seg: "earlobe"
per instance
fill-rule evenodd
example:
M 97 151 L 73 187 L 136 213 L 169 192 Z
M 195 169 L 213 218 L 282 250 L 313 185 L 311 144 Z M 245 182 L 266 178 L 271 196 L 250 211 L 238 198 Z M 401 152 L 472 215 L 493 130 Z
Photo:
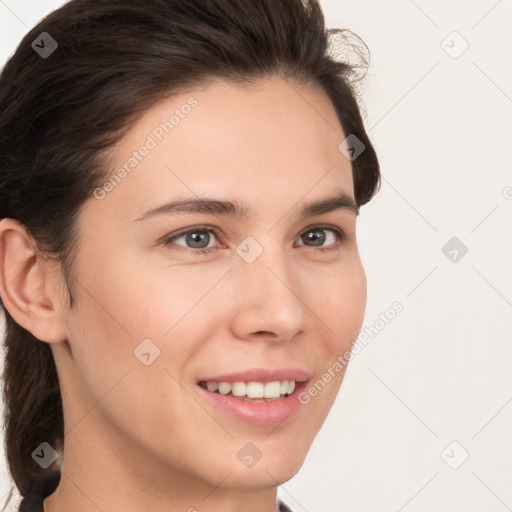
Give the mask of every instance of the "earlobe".
M 16 322 L 34 335 L 39 340 L 49 342 L 60 342 L 66 340 L 66 332 L 59 314 L 60 309 L 57 300 L 58 295 L 45 280 L 45 275 L 43 264 L 38 257 L 37 253 L 25 228 L 17 220 L 6 218 L 0 221 L 0 290 L 3 303 L 8 312 Z M 53 292 L 49 297 L 48 292 Z

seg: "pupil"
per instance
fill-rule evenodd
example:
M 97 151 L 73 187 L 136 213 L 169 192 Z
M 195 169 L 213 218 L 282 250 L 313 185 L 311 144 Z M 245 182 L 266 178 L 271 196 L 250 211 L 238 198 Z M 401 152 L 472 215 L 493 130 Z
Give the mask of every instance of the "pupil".
M 187 236 L 187 243 L 190 242 L 193 244 L 196 243 L 201 243 L 201 238 L 203 239 L 202 241 L 204 242 L 205 236 L 206 234 L 208 238 L 206 238 L 206 244 L 203 245 L 198 247 L 199 246 L 192 245 L 193 248 L 204 248 L 208 246 L 209 238 L 209 234 L 203 231 L 204 232 L 195 232 Z

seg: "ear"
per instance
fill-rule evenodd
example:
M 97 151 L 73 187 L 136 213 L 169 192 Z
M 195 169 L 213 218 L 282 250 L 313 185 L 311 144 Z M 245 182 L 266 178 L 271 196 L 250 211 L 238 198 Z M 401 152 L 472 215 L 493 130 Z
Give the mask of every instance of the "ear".
M 51 343 L 61 342 L 67 339 L 65 325 L 61 314 L 63 310 L 59 290 L 59 283 L 57 279 L 49 279 L 48 275 L 52 275 L 49 262 L 40 261 L 31 239 L 23 225 L 13 219 L 5 218 L 0 221 L 0 293 L 4 306 L 15 321 L 35 336 L 39 340 Z M 53 270 L 53 277 L 57 274 Z

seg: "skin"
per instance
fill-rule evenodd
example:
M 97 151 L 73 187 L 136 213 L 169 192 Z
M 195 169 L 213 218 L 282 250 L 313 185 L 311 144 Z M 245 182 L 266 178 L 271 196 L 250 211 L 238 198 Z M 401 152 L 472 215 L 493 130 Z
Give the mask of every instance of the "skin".
M 338 372 L 327 386 L 292 418 L 277 426 L 256 426 L 231 417 L 202 400 L 196 383 L 203 376 L 257 368 L 297 367 L 309 372 L 313 384 L 352 344 L 361 329 L 366 301 L 366 280 L 356 242 L 356 214 L 346 208 L 301 220 L 298 213 L 303 203 L 327 197 L 340 188 L 354 198 L 351 163 L 337 148 L 345 137 L 329 99 L 320 88 L 293 85 L 277 77 L 242 86 L 219 82 L 166 99 L 143 114 L 112 152 L 112 170 L 122 165 L 145 141 L 148 134 L 192 95 L 199 103 L 104 199 L 89 198 L 79 217 L 80 246 L 74 268 L 74 307 L 66 309 L 66 288 L 58 265 L 38 257 L 33 240 L 14 219 L 0 221 L 2 300 L 15 320 L 52 348 L 61 383 L 65 420 L 65 457 L 61 484 L 44 502 L 45 512 L 102 512 L 155 510 L 178 511 L 274 511 L 277 486 L 296 474 L 335 399 L 345 371 Z M 197 195 L 246 203 L 251 212 L 247 219 L 199 213 L 168 214 L 134 222 L 143 213 L 177 197 L 193 197 Z M 218 237 L 210 233 L 211 254 L 202 255 L 183 237 L 166 246 L 162 238 L 201 224 L 217 229 Z M 346 234 L 340 243 L 335 233 L 326 229 L 324 247 L 339 244 L 338 250 L 323 252 L 301 235 L 322 224 L 333 224 Z M 264 250 L 250 265 L 237 254 L 236 247 L 250 234 Z M 159 357 L 145 367 L 133 352 L 147 337 L 161 350 Z M 238 451 L 249 441 L 263 454 L 257 464 L 248 469 L 237 457 Z

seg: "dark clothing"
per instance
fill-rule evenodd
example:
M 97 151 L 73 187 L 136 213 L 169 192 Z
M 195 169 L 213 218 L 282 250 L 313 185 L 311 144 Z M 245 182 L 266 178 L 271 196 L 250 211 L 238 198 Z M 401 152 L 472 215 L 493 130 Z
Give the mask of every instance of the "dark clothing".
M 55 491 L 60 481 L 61 475 L 60 471 L 52 471 L 44 474 L 34 485 L 22 500 L 19 508 L 19 512 L 44 512 L 43 503 L 44 499 Z M 279 500 L 277 510 L 280 512 L 292 512 L 289 507 Z

